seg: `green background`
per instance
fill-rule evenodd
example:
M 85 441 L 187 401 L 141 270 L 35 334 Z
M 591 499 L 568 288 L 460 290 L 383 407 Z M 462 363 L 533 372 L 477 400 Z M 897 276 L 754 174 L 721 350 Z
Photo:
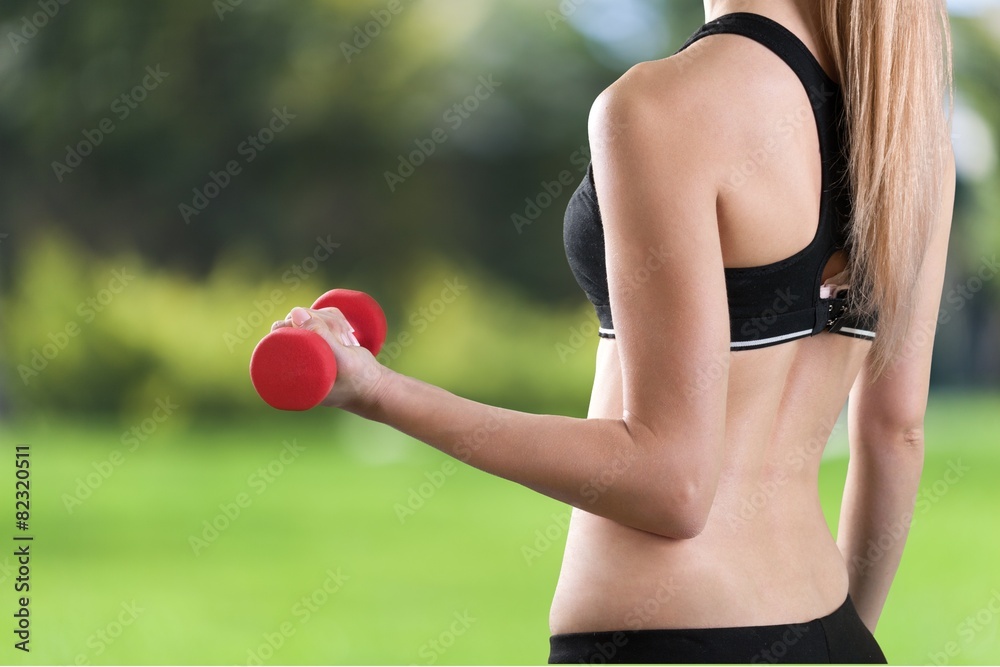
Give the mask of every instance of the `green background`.
M 124 429 L 116 425 L 60 422 L 18 428 L 18 439 L 32 444 L 33 482 L 38 490 L 33 522 L 33 650 L 27 662 L 35 664 L 247 664 L 255 654 L 271 664 L 544 664 L 547 658 L 548 609 L 560 564 L 569 507 L 458 463 L 380 424 L 309 414 L 234 424 L 164 425 L 95 487 L 83 502 L 66 504 L 80 480 L 102 463 Z M 1000 466 L 995 434 L 1000 395 L 936 394 L 927 419 L 927 457 L 912 528 L 904 557 L 876 634 L 892 664 L 994 664 L 1000 656 L 997 639 L 1000 575 L 997 570 L 996 487 Z M 837 427 L 821 472 L 822 502 L 831 526 L 835 528 L 846 470 L 846 429 Z M 273 462 L 289 438 L 305 449 L 261 490 L 247 478 Z M 252 499 L 227 526 L 220 505 L 232 505 L 240 492 Z M 474 619 L 461 634 L 448 636 L 456 614 Z M 10 610 L 9 571 L 4 569 L 2 608 Z M 224 528 L 216 534 L 205 532 L 205 520 Z M 944 656 L 950 641 L 958 655 Z M 195 547 L 191 537 L 206 539 Z
M 247 380 L 248 356 L 271 322 L 335 286 L 362 289 L 383 303 L 390 324 L 385 364 L 474 400 L 532 412 L 585 417 L 594 368 L 596 317 L 565 264 L 562 213 L 587 161 L 587 113 L 595 97 L 635 62 L 669 56 L 704 20 L 697 0 L 476 0 L 412 0 L 399 3 L 334 0 L 153 0 L 55 4 L 40 0 L 0 4 L 0 470 L 13 536 L 14 446 L 32 446 L 32 653 L 11 648 L 16 574 L 13 547 L 0 550 L 0 663 L 245 664 L 257 654 L 266 663 L 442 664 L 543 663 L 547 656 L 547 616 L 564 542 L 566 506 L 458 463 L 390 429 L 333 411 L 281 415 L 263 405 Z M 956 110 L 953 134 L 959 169 L 955 221 L 935 348 L 922 502 L 877 635 L 892 663 L 998 663 L 1000 620 L 989 607 L 1000 586 L 996 522 L 1000 391 L 1000 291 L 991 262 L 1000 246 L 1000 183 L 994 138 L 1000 130 L 1000 12 L 954 12 Z M 835 527 L 848 450 L 841 427 L 831 441 L 821 473 L 824 508 Z M 401 184 L 386 181 L 437 129 L 447 137 Z M 245 141 L 268 126 L 277 108 L 295 117 L 248 161 Z M 196 216 L 181 213 L 214 178 L 225 183 Z M 70 171 L 53 166 L 88 142 L 93 145 Z M 285 440 L 305 449 L 287 464 L 276 464 Z M 401 519 L 398 508 L 423 493 L 423 506 Z M 479 99 L 468 102 L 483 78 L 500 84 Z M 971 469 L 953 484 L 942 480 L 957 462 Z M 158 404 L 177 405 L 161 424 L 151 419 Z M 459 636 L 449 634 L 457 615 L 469 624 Z M 204 521 L 225 526 L 208 540 Z M 218 177 L 232 160 L 240 172 Z M 373 36 L 347 48 L 367 28 Z

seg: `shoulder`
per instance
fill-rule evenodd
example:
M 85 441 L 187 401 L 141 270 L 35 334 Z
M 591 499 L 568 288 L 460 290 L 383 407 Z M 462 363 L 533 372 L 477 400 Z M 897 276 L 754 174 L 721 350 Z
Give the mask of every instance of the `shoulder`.
M 807 95 L 794 73 L 781 60 L 762 45 L 738 35 L 720 34 L 699 40 L 683 51 L 664 59 L 642 62 L 633 66 L 598 96 L 591 109 L 588 124 L 591 141 L 599 143 L 628 139 L 667 142 L 671 147 L 687 152 L 686 159 L 728 161 L 733 148 L 754 137 L 761 129 L 760 118 L 773 116 L 790 103 L 798 103 Z

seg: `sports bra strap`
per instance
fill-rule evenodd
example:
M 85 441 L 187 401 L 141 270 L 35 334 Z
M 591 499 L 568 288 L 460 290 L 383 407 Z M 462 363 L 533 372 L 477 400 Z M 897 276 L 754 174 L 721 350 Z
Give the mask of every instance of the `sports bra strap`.
M 703 37 L 716 34 L 738 34 L 752 39 L 767 47 L 785 62 L 796 74 L 805 88 L 814 109 L 821 107 L 834 95 L 833 90 L 838 88 L 837 84 L 827 75 L 814 56 L 805 45 L 796 35 L 780 24 L 762 15 L 744 12 L 724 15 L 705 24 L 688 39 L 678 52 L 682 51 L 695 42 Z

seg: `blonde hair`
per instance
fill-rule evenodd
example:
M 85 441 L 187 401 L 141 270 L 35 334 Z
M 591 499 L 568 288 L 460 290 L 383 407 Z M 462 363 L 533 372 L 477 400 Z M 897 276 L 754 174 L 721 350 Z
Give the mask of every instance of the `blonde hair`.
M 824 35 L 838 71 L 845 100 L 845 116 L 848 145 L 848 172 L 853 198 L 853 209 L 848 266 L 854 310 L 862 314 L 878 314 L 878 332 L 870 353 L 874 377 L 880 376 L 899 352 L 909 328 L 917 295 L 914 289 L 932 229 L 939 217 L 942 177 L 950 135 L 950 111 L 952 100 L 951 39 L 945 0 L 820 0 Z

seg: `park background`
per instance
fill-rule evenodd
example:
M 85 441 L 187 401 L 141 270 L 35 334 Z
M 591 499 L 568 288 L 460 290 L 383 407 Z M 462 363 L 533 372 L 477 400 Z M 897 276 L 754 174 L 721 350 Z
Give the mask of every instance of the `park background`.
M 0 7 L 0 346 L 1 540 L 14 537 L 14 446 L 31 446 L 31 654 L 13 649 L 16 565 L 12 547 L 0 549 L 0 662 L 48 664 L 505 664 L 545 663 L 548 612 L 565 538 L 566 506 L 465 466 L 385 427 L 333 412 L 282 414 L 263 406 L 246 377 L 250 352 L 273 320 L 335 286 L 373 293 L 387 310 L 390 332 L 385 364 L 473 399 L 532 412 L 585 416 L 596 348 L 596 319 L 564 262 L 562 212 L 587 163 L 587 114 L 594 97 L 635 62 L 668 56 L 704 21 L 698 0 L 376 0 L 167 0 L 82 2 L 5 0 Z M 877 633 L 892 663 L 1000 663 L 1000 539 L 996 527 L 1000 393 L 1000 292 L 994 267 L 1000 239 L 996 138 L 1000 133 L 1000 6 L 965 0 L 951 4 L 957 84 L 954 136 L 959 172 L 956 212 L 927 419 L 927 460 L 910 541 Z M 835 429 L 821 473 L 824 507 L 834 529 L 846 466 L 846 428 Z

